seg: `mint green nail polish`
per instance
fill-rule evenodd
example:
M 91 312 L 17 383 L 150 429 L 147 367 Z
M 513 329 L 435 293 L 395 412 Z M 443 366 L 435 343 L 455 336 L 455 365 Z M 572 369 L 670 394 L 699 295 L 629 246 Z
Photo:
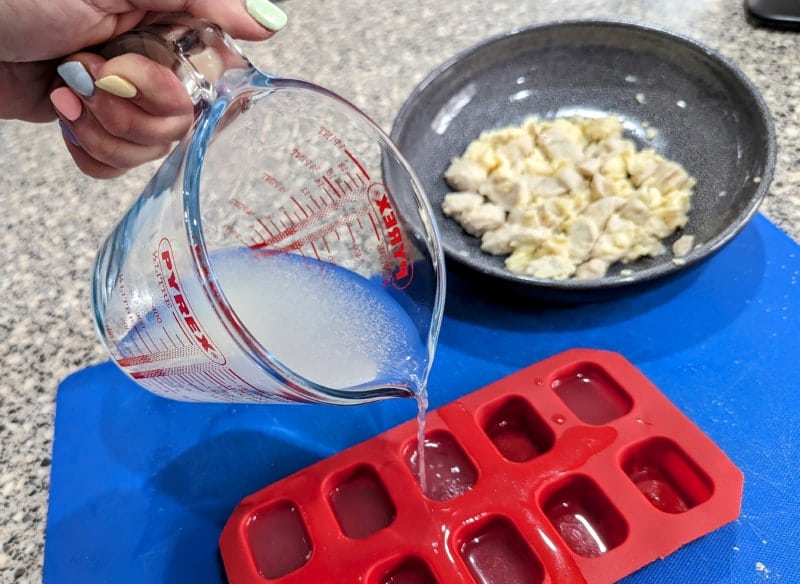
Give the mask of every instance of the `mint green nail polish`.
M 271 2 L 267 0 L 245 0 L 245 5 L 248 12 L 259 24 L 270 30 L 277 32 L 286 26 L 287 20 L 287 15 L 279 8 Z
M 89 97 L 93 95 L 95 89 L 94 85 L 94 81 L 82 63 L 78 61 L 71 61 L 60 64 L 57 69 L 58 73 L 69 87 L 82 96 Z

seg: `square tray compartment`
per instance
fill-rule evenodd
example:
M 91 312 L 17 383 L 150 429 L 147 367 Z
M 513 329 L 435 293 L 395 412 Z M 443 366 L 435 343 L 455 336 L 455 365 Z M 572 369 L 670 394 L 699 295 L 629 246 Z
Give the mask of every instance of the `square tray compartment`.
M 532 365 L 426 414 L 425 451 L 428 486 L 424 494 L 418 480 L 416 420 L 408 422 L 291 475 L 243 499 L 231 515 L 219 539 L 229 584 L 307 584 L 311 582 L 383 584 L 497 584 L 612 583 L 739 517 L 744 477 L 725 454 L 621 355 L 605 351 L 573 349 Z

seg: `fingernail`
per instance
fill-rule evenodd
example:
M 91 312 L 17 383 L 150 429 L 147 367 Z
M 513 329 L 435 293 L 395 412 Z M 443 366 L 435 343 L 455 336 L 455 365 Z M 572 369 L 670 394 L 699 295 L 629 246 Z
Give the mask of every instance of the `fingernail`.
M 93 95 L 94 91 L 94 81 L 82 63 L 78 61 L 70 61 L 61 64 L 57 69 L 59 74 L 69 87 L 82 96 L 89 97 Z
M 134 85 L 128 80 L 116 75 L 110 75 L 100 79 L 95 82 L 95 86 L 107 92 L 119 97 L 129 99 L 135 97 L 138 91 L 135 85 Z
M 69 127 L 61 120 L 59 120 L 59 125 L 64 136 L 69 142 L 76 146 L 81 146 L 74 135 Z
M 267 0 L 245 0 L 245 6 L 249 14 L 260 24 L 266 28 L 276 32 L 284 28 L 287 23 L 287 15 L 279 8 L 271 2 Z
M 60 115 L 70 121 L 76 121 L 81 115 L 83 107 L 82 103 L 78 97 L 67 87 L 60 87 L 51 92 L 50 97 L 51 102 Z

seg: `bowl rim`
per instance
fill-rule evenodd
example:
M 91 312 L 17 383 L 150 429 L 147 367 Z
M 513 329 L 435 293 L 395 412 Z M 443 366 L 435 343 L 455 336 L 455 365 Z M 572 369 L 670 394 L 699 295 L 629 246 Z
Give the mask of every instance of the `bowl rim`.
M 671 261 L 654 265 L 630 275 L 605 276 L 598 279 L 549 279 L 514 273 L 508 270 L 489 270 L 470 262 L 462 254 L 452 251 L 444 237 L 441 244 L 447 258 L 472 272 L 478 272 L 522 288 L 535 288 L 551 291 L 567 291 L 579 294 L 605 290 L 613 290 L 651 281 L 673 274 L 708 259 L 738 235 L 757 213 L 768 193 L 773 180 L 777 156 L 777 144 L 774 121 L 769 107 L 760 90 L 735 62 L 718 51 L 699 41 L 686 35 L 663 27 L 631 20 L 592 17 L 584 19 L 557 19 L 520 26 L 489 36 L 457 52 L 435 67 L 414 87 L 398 111 L 391 128 L 390 137 L 396 144 L 400 134 L 413 116 L 413 111 L 418 98 L 445 73 L 462 61 L 509 39 L 556 28 L 575 27 L 600 27 L 619 28 L 641 32 L 684 45 L 716 63 L 740 85 L 756 104 L 759 118 L 764 125 L 767 147 L 763 157 L 764 165 L 757 188 L 746 206 L 725 229 L 692 250 L 678 262 Z

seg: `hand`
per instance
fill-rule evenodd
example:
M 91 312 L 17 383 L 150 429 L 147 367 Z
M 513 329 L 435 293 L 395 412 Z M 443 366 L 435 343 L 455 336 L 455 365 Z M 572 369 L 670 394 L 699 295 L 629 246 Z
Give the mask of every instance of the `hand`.
M 245 40 L 266 40 L 285 25 L 285 15 L 267 0 L 112 0 L 89 2 L 82 0 L 7 0 L 0 4 L 0 118 L 15 118 L 33 122 L 44 122 L 59 118 L 67 146 L 78 167 L 88 175 L 98 178 L 111 178 L 145 162 L 162 157 L 189 128 L 193 117 L 191 102 L 179 80 L 167 69 L 139 55 L 125 55 L 106 61 L 96 54 L 76 51 L 105 42 L 132 28 L 156 12 L 184 12 L 216 22 L 233 37 Z M 82 63 L 85 75 L 79 91 L 63 85 L 56 68 L 68 54 L 67 60 Z M 72 65 L 72 80 L 83 75 Z M 101 87 L 94 87 L 93 82 L 102 80 Z

